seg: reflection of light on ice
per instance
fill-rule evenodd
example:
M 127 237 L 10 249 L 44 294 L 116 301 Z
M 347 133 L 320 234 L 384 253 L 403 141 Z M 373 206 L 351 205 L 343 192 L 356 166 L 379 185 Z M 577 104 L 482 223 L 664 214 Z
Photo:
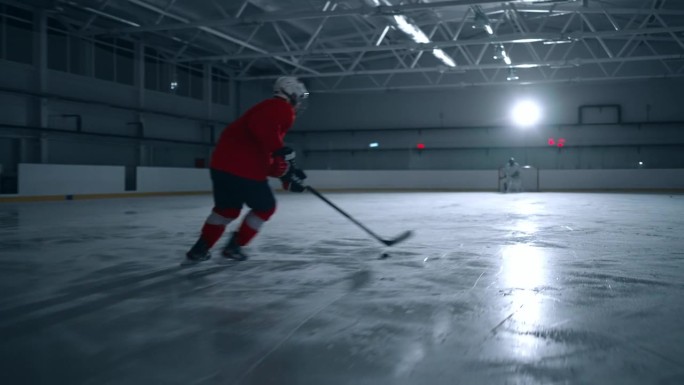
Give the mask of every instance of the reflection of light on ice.
M 515 244 L 502 247 L 503 266 L 502 267 L 505 283 L 508 287 L 524 289 L 530 289 L 545 283 L 545 262 L 542 250 L 527 244 Z
M 539 323 L 542 313 L 541 298 L 533 289 L 544 285 L 547 281 L 546 261 L 544 257 L 543 250 L 526 244 L 516 244 L 502 247 L 502 254 L 503 259 L 502 268 L 502 275 L 505 287 L 511 289 L 512 305 L 509 309 L 516 311 L 511 319 L 515 324 L 514 328 L 523 332 L 533 330 Z M 518 356 L 533 356 L 539 341 L 535 337 L 528 335 L 520 335 L 515 341 L 515 345 L 511 347 Z
M 516 223 L 515 227 L 515 231 L 531 235 L 532 234 L 536 233 L 538 229 L 537 226 L 536 222 L 528 220 L 521 220 Z
M 397 377 L 402 377 L 410 373 L 419 362 L 422 361 L 425 356 L 425 352 L 422 344 L 418 342 L 414 342 L 402 349 L 402 356 L 396 366 L 394 373 Z
M 538 205 L 536 205 L 528 200 L 517 201 L 511 202 L 512 208 L 513 213 L 523 215 L 536 214 L 543 208 Z

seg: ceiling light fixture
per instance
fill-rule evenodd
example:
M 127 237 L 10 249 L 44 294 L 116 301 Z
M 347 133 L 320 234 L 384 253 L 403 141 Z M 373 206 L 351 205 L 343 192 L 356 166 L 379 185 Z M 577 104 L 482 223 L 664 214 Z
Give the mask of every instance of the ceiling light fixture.
M 507 81 L 512 81 L 519 80 L 519 77 L 516 72 L 514 68 L 509 68 L 509 72 L 507 77 Z
M 483 28 L 489 35 L 493 35 L 494 33 L 493 29 L 489 20 L 487 16 L 484 12 L 480 6 L 474 6 L 473 10 L 475 14 L 474 20 L 475 24 L 474 23 L 473 28 Z
M 576 40 L 570 39 L 558 39 L 556 40 L 547 40 L 543 41 L 544 46 L 545 45 L 564 44 L 572 43 Z
M 412 23 L 403 15 L 395 15 L 393 17 L 399 29 L 411 37 L 411 39 L 417 43 L 425 44 L 430 43 L 430 39 L 419 27 Z M 432 50 L 434 56 L 446 65 L 450 67 L 456 67 L 455 61 L 441 49 L 436 48 Z
M 397 28 L 407 35 L 415 42 L 421 44 L 427 44 L 431 43 L 430 38 L 414 23 L 410 19 L 403 15 L 392 15 L 392 19 Z M 431 52 L 436 58 L 449 67 L 456 67 L 456 62 L 444 50 L 435 47 Z M 388 6 L 393 6 L 388 0 L 366 0 L 367 4 L 373 7 Z M 376 42 L 376 46 L 380 45 L 389 30 L 389 26 L 387 26 Z
M 512 65 L 512 62 L 510 58 L 506 52 L 504 47 L 502 43 L 499 45 L 494 47 L 494 52 L 493 59 L 497 60 L 502 59 L 505 63 L 507 65 Z

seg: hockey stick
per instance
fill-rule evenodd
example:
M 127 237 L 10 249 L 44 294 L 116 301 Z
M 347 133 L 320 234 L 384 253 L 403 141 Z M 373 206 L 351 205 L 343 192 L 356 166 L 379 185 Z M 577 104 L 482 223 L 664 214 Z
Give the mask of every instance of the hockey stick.
M 410 230 L 404 232 L 392 239 L 384 239 L 379 236 L 333 203 L 325 197 L 319 192 L 311 186 L 306 186 L 305 188 L 312 193 L 336 210 L 362 229 L 367 233 L 380 242 L 387 246 L 391 246 L 397 243 L 404 241 L 412 235 L 412 231 Z

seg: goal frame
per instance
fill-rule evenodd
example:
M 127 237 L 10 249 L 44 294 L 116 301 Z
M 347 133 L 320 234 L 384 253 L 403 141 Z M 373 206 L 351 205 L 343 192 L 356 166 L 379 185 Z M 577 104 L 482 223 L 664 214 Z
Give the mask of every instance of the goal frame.
M 522 188 L 521 192 L 540 192 L 539 177 L 539 169 L 531 165 L 524 165 L 520 167 L 521 172 L 522 184 Z M 497 192 L 505 192 L 504 189 L 505 178 L 504 177 L 504 167 L 500 167 L 498 170 L 498 177 Z

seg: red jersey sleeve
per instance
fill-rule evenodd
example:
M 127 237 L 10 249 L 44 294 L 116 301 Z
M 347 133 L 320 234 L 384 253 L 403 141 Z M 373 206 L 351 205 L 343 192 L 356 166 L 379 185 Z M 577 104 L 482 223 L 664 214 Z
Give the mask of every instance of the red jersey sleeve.
M 294 122 L 294 109 L 285 101 L 278 101 L 267 105 L 261 110 L 252 115 L 248 121 L 248 129 L 253 134 L 264 150 L 270 154 L 274 151 L 284 146 L 284 136 Z

